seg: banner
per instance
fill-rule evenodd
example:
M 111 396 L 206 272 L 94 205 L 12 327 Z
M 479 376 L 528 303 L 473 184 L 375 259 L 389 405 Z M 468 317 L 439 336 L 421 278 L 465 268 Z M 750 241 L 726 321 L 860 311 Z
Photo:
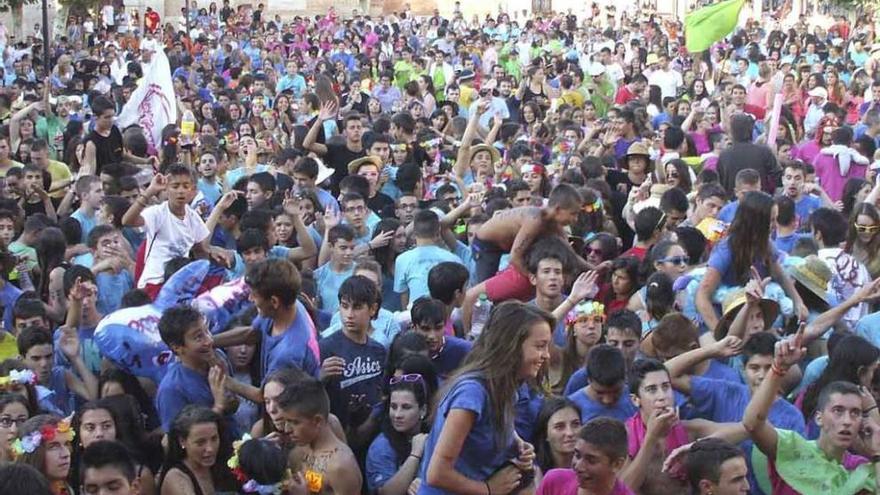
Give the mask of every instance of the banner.
M 704 7 L 688 14 L 685 19 L 685 41 L 688 52 L 693 53 L 701 52 L 710 48 L 712 44 L 722 39 L 733 31 L 737 25 L 740 12 L 746 0 L 726 0 L 721 2 Z
M 134 124 L 140 125 L 144 130 L 149 149 L 158 150 L 161 146 L 161 136 L 162 130 L 166 125 L 177 122 L 177 106 L 175 93 L 173 87 L 169 62 L 163 50 L 159 49 L 153 53 L 151 62 L 144 69 L 144 76 L 117 118 L 116 124 L 121 129 Z

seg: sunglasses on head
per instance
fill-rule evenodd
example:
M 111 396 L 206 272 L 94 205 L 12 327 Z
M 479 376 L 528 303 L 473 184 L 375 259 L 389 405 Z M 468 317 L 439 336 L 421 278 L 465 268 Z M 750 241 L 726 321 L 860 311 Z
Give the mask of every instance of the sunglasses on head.
M 392 376 L 389 380 L 389 386 L 394 386 L 401 383 L 417 383 L 421 388 L 424 395 L 427 396 L 427 390 L 426 385 L 424 379 L 422 375 L 417 373 L 411 373 L 398 376 Z
M 426 149 L 439 146 L 441 142 L 441 138 L 435 138 L 430 140 L 424 141 L 420 143 L 422 147 Z
M 857 233 L 875 233 L 880 231 L 880 225 L 874 225 L 870 226 L 860 225 L 856 223 L 854 227 Z

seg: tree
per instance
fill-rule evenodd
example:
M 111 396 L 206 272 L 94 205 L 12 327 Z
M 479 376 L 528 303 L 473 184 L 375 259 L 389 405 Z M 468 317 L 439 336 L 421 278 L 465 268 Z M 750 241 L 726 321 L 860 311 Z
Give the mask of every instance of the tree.
M 13 33 L 19 38 L 23 37 L 23 6 L 26 4 L 33 4 L 38 2 L 40 0 L 0 0 L 0 12 L 11 12 L 13 21 Z

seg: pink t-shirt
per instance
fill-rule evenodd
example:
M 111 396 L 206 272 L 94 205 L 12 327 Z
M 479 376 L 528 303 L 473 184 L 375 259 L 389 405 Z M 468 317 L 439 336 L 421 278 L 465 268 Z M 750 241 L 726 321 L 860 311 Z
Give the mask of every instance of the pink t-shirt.
M 578 491 L 578 483 L 577 476 L 572 469 L 552 469 L 546 473 L 537 489 L 536 495 L 576 495 Z M 624 483 L 617 479 L 614 486 L 609 495 L 636 495 Z
M 844 187 L 847 181 L 851 178 L 864 178 L 867 170 L 867 166 L 852 162 L 846 175 L 841 175 L 838 159 L 834 156 L 820 153 L 814 158 L 812 163 L 815 169 L 816 176 L 820 181 L 821 186 L 833 201 L 842 200 Z

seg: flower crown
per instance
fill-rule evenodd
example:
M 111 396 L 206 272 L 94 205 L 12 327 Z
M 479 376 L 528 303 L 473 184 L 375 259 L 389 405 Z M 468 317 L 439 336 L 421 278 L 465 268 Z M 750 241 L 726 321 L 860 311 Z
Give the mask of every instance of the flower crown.
M 242 492 L 247 493 L 254 493 L 262 495 L 272 495 L 282 493 L 284 481 L 269 485 L 261 485 L 255 480 L 250 478 L 241 467 L 239 461 L 239 455 L 241 446 L 246 442 L 252 439 L 251 434 L 244 434 L 241 440 L 233 442 L 234 455 L 227 461 L 227 466 L 230 468 L 233 475 L 242 485 Z M 285 477 L 285 479 L 289 477 L 289 471 Z
M 55 425 L 49 424 L 44 425 L 38 430 L 16 440 L 12 446 L 13 450 L 17 456 L 27 453 L 29 454 L 35 452 L 43 442 L 51 442 L 60 436 L 68 437 L 72 441 L 75 436 L 75 432 L 71 427 L 69 418 L 65 418 Z
M 10 370 L 9 375 L 0 377 L 0 390 L 14 384 L 21 385 L 37 385 L 37 376 L 34 371 L 27 369 L 24 370 Z
M 566 325 L 572 325 L 578 321 L 581 316 L 590 315 L 600 315 L 604 316 L 605 311 L 605 307 L 603 304 L 593 301 L 586 301 L 575 306 L 566 316 Z

